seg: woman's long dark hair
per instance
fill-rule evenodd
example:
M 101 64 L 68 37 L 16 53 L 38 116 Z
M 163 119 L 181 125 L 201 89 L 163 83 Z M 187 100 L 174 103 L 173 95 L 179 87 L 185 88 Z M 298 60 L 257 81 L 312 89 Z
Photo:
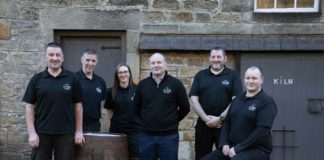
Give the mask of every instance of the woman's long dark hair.
M 133 89 L 134 81 L 133 83 L 132 73 L 130 68 L 127 64 L 121 63 L 117 65 L 115 69 L 114 79 L 114 83 L 112 89 L 112 98 L 114 99 L 119 89 L 120 85 L 120 81 L 118 77 L 118 72 L 119 68 L 125 66 L 123 67 L 127 67 L 130 75 L 129 78 L 129 82 L 127 87 L 129 91 L 130 94 L 132 92 L 134 88 Z

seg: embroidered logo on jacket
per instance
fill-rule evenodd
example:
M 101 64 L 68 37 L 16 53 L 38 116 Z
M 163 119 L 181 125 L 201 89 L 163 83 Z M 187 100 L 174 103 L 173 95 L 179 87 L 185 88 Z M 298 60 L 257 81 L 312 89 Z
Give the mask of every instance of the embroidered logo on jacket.
M 170 94 L 172 90 L 168 87 L 165 87 L 163 90 L 164 93 L 169 94 Z
M 96 90 L 98 93 L 102 93 L 102 90 L 98 87 L 97 86 Z
M 63 87 L 63 89 L 67 90 L 71 90 L 71 85 L 69 84 L 64 84 Z
M 250 106 L 247 108 L 251 111 L 255 111 L 256 109 L 256 105 L 254 104 Z
M 222 81 L 222 84 L 227 86 L 228 85 L 231 83 L 227 80 L 223 80 L 225 81 Z

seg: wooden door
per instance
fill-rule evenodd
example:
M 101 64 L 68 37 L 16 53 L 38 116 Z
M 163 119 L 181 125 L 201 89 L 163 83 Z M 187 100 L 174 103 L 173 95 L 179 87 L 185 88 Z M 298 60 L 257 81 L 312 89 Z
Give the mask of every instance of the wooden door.
M 324 156 L 324 124 L 324 84 L 323 86 L 324 79 L 324 54 L 312 54 L 308 53 L 300 54 L 243 54 L 241 58 L 241 74 L 243 79 L 244 72 L 247 67 L 254 65 L 261 67 L 264 72 L 265 79 L 263 87 L 266 92 L 273 97 L 278 107 L 278 114 L 273 127 L 273 141 L 274 149 L 271 160 L 322 160 Z

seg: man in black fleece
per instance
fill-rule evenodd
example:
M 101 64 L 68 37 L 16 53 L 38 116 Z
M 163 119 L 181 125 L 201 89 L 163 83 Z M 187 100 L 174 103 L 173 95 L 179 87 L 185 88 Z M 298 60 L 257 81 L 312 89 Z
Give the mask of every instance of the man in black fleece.
M 221 133 L 219 149 L 216 150 L 203 157 L 203 160 L 269 160 L 270 154 L 272 151 L 271 129 L 277 113 L 277 108 L 273 99 L 262 90 L 261 85 L 263 82 L 262 70 L 258 67 L 252 66 L 245 71 L 244 84 L 246 88 L 246 92 L 238 96 L 232 103 L 229 110 L 222 128 Z
M 178 152 L 179 140 L 178 127 L 179 123 L 190 111 L 188 98 L 184 87 L 180 80 L 177 79 L 168 74 L 166 70 L 167 64 L 164 56 L 160 53 L 154 53 L 149 59 L 151 70 L 151 75 L 145 79 L 142 80 L 138 85 L 135 96 L 135 103 L 136 113 L 140 121 L 139 146 L 141 160 L 178 160 Z

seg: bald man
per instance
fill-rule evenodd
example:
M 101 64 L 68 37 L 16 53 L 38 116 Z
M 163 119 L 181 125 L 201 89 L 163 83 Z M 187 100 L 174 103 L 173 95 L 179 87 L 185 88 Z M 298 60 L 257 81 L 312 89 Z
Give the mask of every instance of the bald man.
M 277 114 L 277 108 L 273 99 L 262 90 L 263 76 L 262 71 L 259 67 L 253 66 L 246 70 L 244 78 L 244 84 L 247 91 L 235 98 L 231 105 L 222 128 L 221 133 L 219 149 L 216 150 L 203 157 L 203 160 L 269 160 L 270 154 L 272 151 L 271 129 L 275 118 Z
M 179 123 L 190 111 L 188 98 L 184 87 L 180 80 L 177 79 L 168 74 L 167 70 L 167 63 L 165 57 L 160 53 L 154 53 L 149 59 L 151 71 L 150 76 L 140 82 L 136 91 L 135 98 L 136 113 L 141 122 L 139 137 L 140 148 L 139 146 L 141 160 L 178 160 L 178 155 L 179 138 L 178 129 Z

